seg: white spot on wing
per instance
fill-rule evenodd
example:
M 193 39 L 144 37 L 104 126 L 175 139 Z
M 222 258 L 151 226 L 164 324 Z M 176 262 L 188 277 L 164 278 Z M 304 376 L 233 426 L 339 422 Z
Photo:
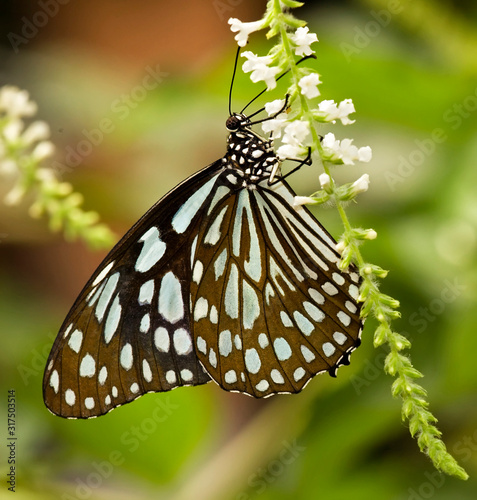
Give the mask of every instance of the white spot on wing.
M 100 323 L 102 322 L 105 312 L 114 293 L 118 283 L 120 274 L 118 271 L 109 277 L 104 287 L 95 309 L 95 314 L 98 321 Z
M 162 277 L 159 294 L 158 310 L 165 320 L 173 324 L 183 318 L 184 314 L 184 306 L 182 296 L 181 285 L 178 279 L 171 270 Z
M 350 295 L 353 299 L 357 300 L 359 296 L 359 290 L 357 286 L 353 284 L 352 283 L 349 287 L 349 291 Z
M 79 372 L 81 377 L 87 377 L 89 378 L 94 376 L 96 370 L 96 366 L 94 358 L 88 353 L 83 358 L 81 362 Z
M 269 345 L 269 341 L 267 336 L 265 333 L 261 333 L 258 337 L 258 342 L 261 348 L 264 349 Z
M 354 313 L 353 314 L 357 312 L 357 306 L 353 303 L 349 301 L 346 301 L 345 304 L 346 309 L 352 313 Z
M 84 401 L 85 407 L 90 410 L 94 408 L 95 404 L 95 402 L 93 398 L 91 397 L 86 397 Z
M 178 355 L 185 355 L 189 354 L 192 350 L 192 341 L 189 332 L 182 327 L 174 332 L 173 338 L 174 348 Z
M 105 323 L 104 332 L 104 338 L 107 345 L 111 340 L 118 327 L 120 321 L 122 308 L 119 302 L 119 292 L 115 297 L 111 306 Z
M 51 375 L 50 378 L 49 384 L 53 389 L 55 393 L 58 393 L 59 387 L 59 375 L 57 370 L 54 370 Z
M 76 396 L 74 391 L 70 389 L 67 389 L 65 392 L 65 399 L 66 403 L 70 406 L 72 406 L 74 405 L 76 400 Z
M 205 200 L 211 191 L 216 181 L 218 174 L 217 174 L 202 186 L 193 194 L 187 200 L 175 214 L 172 220 L 172 226 L 176 233 L 180 234 L 184 233 L 203 204 Z
M 286 327 L 293 327 L 293 322 L 292 322 L 290 317 L 289 316 L 285 311 L 281 311 L 280 313 L 280 317 L 283 325 Z
M 206 341 L 200 336 L 198 336 L 196 342 L 198 350 L 204 354 L 205 356 L 207 352 L 207 348 Z
M 256 389 L 261 392 L 265 392 L 269 387 L 269 382 L 263 379 L 257 384 L 256 385 Z
M 243 325 L 245 329 L 252 329 L 255 321 L 259 316 L 260 314 L 260 308 L 258 296 L 252 286 L 251 286 L 243 279 Z
M 232 384 L 236 382 L 237 382 L 237 376 L 235 370 L 230 370 L 226 372 L 224 376 L 224 379 L 227 384 Z
M 310 363 L 311 362 L 316 358 L 315 354 L 307 347 L 305 345 L 301 345 L 300 348 L 303 356 L 306 362 Z
M 120 363 L 122 367 L 126 370 L 130 370 L 132 368 L 133 364 L 133 354 L 132 347 L 130 343 L 126 343 L 123 347 L 121 351 L 120 358 Z
M 203 297 L 201 297 L 197 299 L 194 310 L 194 321 L 198 321 L 203 318 L 206 318 L 208 313 L 208 300 Z
M 309 315 L 312 319 L 318 322 L 322 322 L 325 317 L 325 316 L 324 312 L 314 305 L 312 303 L 305 301 L 303 304 L 305 310 Z
M 100 283 L 107 275 L 112 268 L 115 262 L 116 261 L 112 261 L 101 271 L 95 279 L 92 284 L 92 287 L 94 287 Z
M 167 330 L 163 327 L 160 327 L 156 329 L 154 336 L 154 342 L 157 349 L 161 352 L 168 352 L 170 348 L 170 338 Z
M 142 317 L 140 326 L 140 330 L 142 333 L 146 333 L 149 331 L 150 325 L 150 317 L 149 312 Z
M 74 352 L 79 353 L 79 352 L 81 348 L 83 338 L 83 334 L 80 330 L 76 329 L 71 335 L 68 341 L 68 345 Z
M 347 314 L 342 311 L 339 311 L 337 314 L 338 319 L 339 319 L 344 326 L 349 326 L 351 322 L 351 318 Z
M 286 339 L 282 337 L 277 337 L 273 343 L 274 350 L 277 357 L 280 361 L 285 361 L 291 357 L 292 353 L 290 346 Z
M 149 229 L 138 241 L 143 244 L 142 248 L 135 265 L 135 270 L 142 273 L 149 271 L 162 257 L 166 250 L 166 244 L 161 240 L 158 228 L 154 226 Z
M 188 382 L 192 380 L 193 376 L 192 372 L 191 371 L 187 369 L 183 369 L 180 373 L 182 380 Z
M 337 273 L 332 273 L 332 278 L 334 282 L 340 286 L 342 286 L 345 282 L 345 280 L 343 276 Z
M 224 248 L 220 255 L 217 257 L 214 263 L 215 276 L 216 282 L 220 276 L 221 277 L 224 271 L 227 259 L 227 250 L 228 249 Z
M 173 370 L 169 370 L 168 372 L 167 370 L 165 377 L 166 377 L 166 381 L 170 384 L 172 384 L 176 383 L 176 374 Z
M 147 360 L 145 359 L 143 359 L 142 370 L 143 368 L 143 375 L 144 379 L 148 382 L 151 382 L 152 380 L 152 372 L 149 364 Z
M 197 260 L 194 266 L 193 273 L 192 277 L 194 282 L 197 284 L 199 284 L 201 277 L 202 279 L 203 269 L 203 265 L 201 261 Z
M 106 381 L 108 374 L 107 368 L 108 367 L 104 366 L 100 369 L 98 377 L 98 381 L 100 385 L 104 385 L 104 384 Z
M 215 245 L 220 240 L 221 236 L 221 232 L 220 230 L 223 220 L 228 208 L 228 205 L 224 206 L 213 222 L 208 231 L 204 239 L 205 244 Z
M 325 282 L 321 287 L 328 295 L 333 296 L 337 294 L 338 294 L 338 290 L 333 284 L 329 282 Z
M 315 289 L 313 288 L 309 288 L 308 291 L 311 297 L 317 304 L 322 305 L 325 303 L 325 299 L 323 295 Z
M 336 349 L 333 344 L 329 343 L 331 342 L 325 342 L 322 347 L 324 354 L 328 357 L 332 356 L 336 350 Z
M 333 333 L 333 338 L 339 345 L 343 345 L 346 341 L 347 339 L 346 335 L 345 335 L 341 332 L 336 331 L 336 332 Z
M 302 367 L 298 367 L 294 372 L 293 376 L 295 381 L 297 382 L 303 378 L 306 373 L 304 369 Z
M 314 325 L 303 315 L 298 311 L 293 312 L 293 316 L 296 322 L 298 327 L 303 334 L 306 335 L 310 335 L 311 333 L 314 329 Z
M 270 374 L 272 379 L 274 383 L 279 384 L 284 384 L 285 381 L 281 373 L 276 369 L 272 369 Z
M 144 283 L 140 288 L 138 301 L 140 305 L 142 305 L 151 304 L 154 293 L 155 284 L 153 279 L 151 279 Z
M 259 356 L 258 353 L 255 348 L 250 348 L 252 349 L 247 349 L 245 352 L 245 365 L 247 369 L 250 373 L 255 374 L 260 370 L 261 365 L 261 361 Z
M 231 332 L 228 330 L 224 330 L 226 331 L 222 331 L 219 335 L 219 340 L 218 344 L 219 354 L 222 356 L 226 357 L 231 353 L 232 349 L 232 341 Z
M 230 318 L 234 319 L 238 319 L 239 305 L 238 280 L 238 270 L 235 264 L 236 263 L 232 263 L 225 294 L 225 311 Z

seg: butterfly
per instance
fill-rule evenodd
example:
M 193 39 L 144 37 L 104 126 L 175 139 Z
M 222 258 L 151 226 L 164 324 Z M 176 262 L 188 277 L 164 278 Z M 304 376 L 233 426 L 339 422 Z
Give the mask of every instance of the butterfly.
M 54 414 L 68 418 L 89 418 L 101 415 L 146 393 L 168 391 L 180 386 L 195 386 L 214 380 L 224 390 L 262 398 L 281 393 L 299 393 L 316 374 L 328 372 L 334 377 L 339 366 L 349 363 L 349 355 L 360 343 L 361 329 L 359 291 L 360 278 L 355 267 L 340 271 L 336 242 L 305 206 L 292 206 L 295 194 L 279 172 L 281 162 L 274 152 L 272 142 L 252 131 L 253 121 L 242 112 L 231 114 L 226 123 L 229 134 L 225 156 L 186 179 L 157 202 L 127 233 L 111 251 L 90 278 L 65 319 L 49 355 L 43 381 L 43 393 L 46 406 Z

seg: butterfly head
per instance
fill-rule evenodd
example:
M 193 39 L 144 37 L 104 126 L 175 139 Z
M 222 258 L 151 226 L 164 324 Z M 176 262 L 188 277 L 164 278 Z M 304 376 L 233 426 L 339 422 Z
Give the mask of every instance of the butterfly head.
M 226 127 L 229 132 L 227 153 L 223 160 L 228 167 L 238 171 L 239 175 L 244 178 L 245 185 L 252 185 L 270 178 L 270 174 L 276 165 L 280 162 L 273 149 L 273 144 L 271 140 L 266 140 L 252 130 L 249 118 L 245 114 L 234 113 L 226 120 Z

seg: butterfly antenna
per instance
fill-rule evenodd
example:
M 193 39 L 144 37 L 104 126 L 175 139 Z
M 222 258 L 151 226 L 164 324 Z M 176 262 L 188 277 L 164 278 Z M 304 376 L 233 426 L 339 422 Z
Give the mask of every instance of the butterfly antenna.
M 256 96 L 242 109 L 240 113 L 242 114 L 251 104 L 263 94 L 268 89 L 264 89 Z M 312 54 L 313 55 L 306 56 L 299 60 L 297 63 L 298 64 L 308 59 L 312 58 L 316 59 L 316 56 Z M 290 69 L 288 69 L 277 78 L 276 81 L 280 80 L 282 78 L 287 74 L 289 73 Z M 250 118 L 263 111 L 266 108 L 261 108 L 261 109 L 257 111 L 248 117 L 249 118 Z
M 229 116 L 232 116 L 232 108 L 231 104 L 232 98 L 232 94 L 233 86 L 237 68 L 238 63 L 238 59 L 241 47 L 239 46 L 237 50 L 236 56 L 235 59 L 234 68 L 231 83 L 229 93 Z

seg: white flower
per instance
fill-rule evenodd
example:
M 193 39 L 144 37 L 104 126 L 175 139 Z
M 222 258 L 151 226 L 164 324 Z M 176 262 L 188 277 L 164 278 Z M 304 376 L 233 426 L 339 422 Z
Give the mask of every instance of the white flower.
M 278 148 L 276 153 L 279 158 L 283 160 L 291 158 L 297 158 L 299 155 L 304 153 L 304 148 L 298 145 L 288 144 L 284 144 Z
M 341 240 L 336 244 L 335 248 L 336 250 L 339 254 L 342 254 L 346 247 L 345 241 Z
M 270 116 L 275 114 L 282 110 L 285 104 L 285 100 L 283 99 L 276 99 L 276 100 L 266 103 L 265 104 L 265 109 L 268 115 Z
M 0 112 L 2 111 L 12 117 L 31 116 L 35 114 L 37 110 L 37 107 L 35 103 L 29 100 L 29 93 L 14 86 L 5 86 L 0 89 Z
M 231 32 L 238 32 L 235 39 L 240 47 L 244 47 L 247 43 L 249 34 L 263 28 L 264 22 L 263 20 L 252 22 L 242 22 L 236 18 L 230 18 L 227 23 L 231 25 Z
M 48 138 L 50 134 L 50 130 L 48 124 L 43 121 L 35 121 L 26 129 L 22 136 L 23 141 L 27 146 L 35 142 L 43 140 Z
M 54 145 L 49 141 L 42 141 L 37 144 L 33 150 L 31 155 L 36 161 L 40 161 L 48 157 L 53 155 L 54 151 Z
M 369 240 L 373 240 L 376 239 L 377 235 L 377 233 L 375 230 L 371 229 L 370 229 L 366 231 L 365 239 Z
M 19 139 L 22 132 L 24 124 L 20 119 L 15 118 L 6 124 L 3 130 L 3 135 L 7 143 L 15 143 Z
M 287 125 L 284 132 L 283 142 L 289 144 L 297 146 L 303 146 L 306 138 L 310 132 L 309 123 L 306 121 L 298 120 L 294 120 Z
M 268 65 L 272 63 L 272 58 L 269 56 L 263 56 L 261 57 L 256 55 L 250 51 L 246 51 L 241 56 L 247 58 L 242 67 L 245 73 L 252 72 L 250 77 L 253 82 L 264 81 L 267 85 L 268 91 L 276 87 L 275 75 L 281 70 L 277 67 L 269 67 Z
M 367 191 L 369 186 L 369 175 L 367 174 L 363 174 L 362 176 L 351 185 L 352 193 L 356 195 L 357 194 L 362 193 Z M 371 239 L 373 238 L 369 238 L 367 239 Z
M 324 120 L 325 121 L 335 123 L 336 119 L 340 119 L 343 125 L 346 125 L 354 123 L 354 120 L 349 119 L 348 115 L 355 112 L 354 104 L 351 99 L 347 99 L 337 104 L 332 100 L 325 100 L 319 103 L 318 108 L 319 111 Z
M 319 177 L 319 181 L 322 189 L 327 190 L 331 187 L 331 179 L 329 175 L 325 173 L 322 173 Z
M 310 28 L 306 27 L 299 27 L 291 38 L 296 45 L 295 54 L 301 56 L 308 56 L 314 53 L 314 52 L 310 47 L 311 44 L 318 41 L 317 35 L 313 33 L 308 33 Z
M 372 154 L 371 148 L 369 146 L 358 148 L 352 144 L 353 140 L 351 139 L 336 140 L 334 134 L 328 132 L 323 139 L 322 144 L 324 155 L 324 159 L 335 163 L 339 163 L 341 162 L 348 165 L 353 165 L 355 161 L 361 161 L 366 162 L 370 161 Z
M 288 119 L 286 113 L 282 113 L 273 119 L 262 122 L 262 129 L 265 134 L 272 133 L 272 137 L 275 139 L 281 137 L 282 130 L 288 123 Z
M 301 93 L 310 99 L 318 96 L 320 93 L 317 87 L 321 82 L 317 73 L 312 73 L 312 74 L 305 76 L 301 78 L 298 84 L 301 89 Z
M 369 162 L 372 158 L 372 151 L 370 147 L 366 146 L 364 147 L 359 148 L 358 153 L 358 160 L 362 162 Z
M 304 196 L 296 196 L 294 197 L 293 206 L 300 206 L 306 204 L 315 204 L 318 202 L 317 201 L 310 197 Z

